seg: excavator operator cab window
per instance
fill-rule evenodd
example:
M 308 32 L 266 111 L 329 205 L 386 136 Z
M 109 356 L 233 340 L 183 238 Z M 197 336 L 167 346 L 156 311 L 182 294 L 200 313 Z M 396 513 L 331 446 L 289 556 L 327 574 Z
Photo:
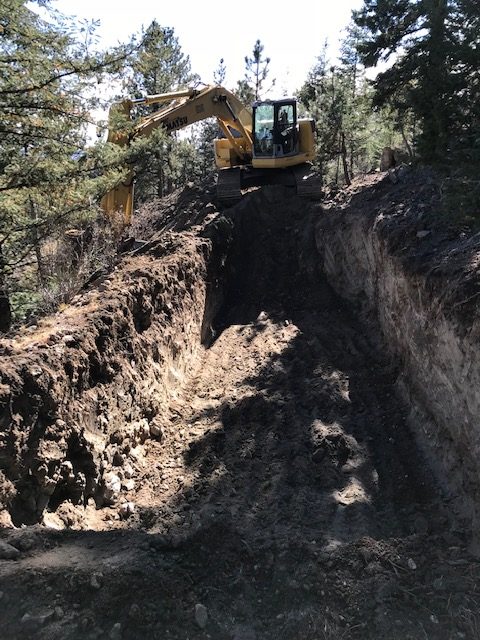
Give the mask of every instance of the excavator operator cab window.
M 273 156 L 273 134 L 275 114 L 274 103 L 265 103 L 254 106 L 254 118 L 255 122 L 254 129 L 254 145 L 255 155 L 260 156 Z
M 280 102 L 257 103 L 253 107 L 254 119 L 254 151 L 256 157 L 281 157 L 298 153 L 298 131 L 295 101 L 278 101 Z

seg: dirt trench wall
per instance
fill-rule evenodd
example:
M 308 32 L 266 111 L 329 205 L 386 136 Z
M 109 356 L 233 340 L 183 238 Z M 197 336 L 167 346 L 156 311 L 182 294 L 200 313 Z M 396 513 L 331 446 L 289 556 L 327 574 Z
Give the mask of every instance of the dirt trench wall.
M 166 234 L 161 240 L 147 244 L 139 254 L 123 259 L 113 273 L 87 293 L 81 295 L 66 309 L 13 339 L 3 341 L 0 371 L 0 524 L 8 524 L 11 516 L 15 524 L 38 522 L 47 507 L 53 510 L 66 498 L 75 504 L 85 504 L 91 497 L 99 507 L 108 504 L 122 491 L 142 453 L 142 444 L 149 438 L 161 439 L 167 404 L 171 403 L 186 374 L 196 366 L 196 357 L 209 334 L 209 324 L 221 300 L 221 283 L 217 271 L 227 249 L 229 228 L 214 221 L 197 233 Z
M 480 326 L 478 319 L 463 321 L 449 309 L 445 310 L 440 289 L 433 293 L 427 275 L 406 268 L 404 261 L 392 251 L 387 234 L 382 230 L 381 217 L 375 216 L 375 205 L 372 201 L 370 216 L 352 207 L 331 212 L 316 227 L 316 243 L 329 282 L 341 296 L 357 303 L 358 309 L 380 327 L 386 346 L 398 363 L 399 373 L 398 384 L 411 409 L 409 422 L 441 485 L 447 493 L 454 497 L 454 507 L 466 520 L 467 526 L 477 530 L 480 514 L 480 348 L 479 344 Z

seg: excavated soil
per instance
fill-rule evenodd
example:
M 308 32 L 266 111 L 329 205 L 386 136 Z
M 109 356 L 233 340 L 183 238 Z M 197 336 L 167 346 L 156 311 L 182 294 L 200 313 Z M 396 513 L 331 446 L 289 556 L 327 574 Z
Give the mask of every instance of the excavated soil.
M 323 208 L 307 205 L 284 190 L 267 188 L 248 195 L 239 205 L 220 216 L 206 196 L 198 196 L 195 211 L 188 211 L 181 197 L 160 205 L 156 216 L 151 210 L 137 222 L 136 233 L 154 228 L 157 235 L 130 251 L 98 298 L 98 286 L 82 296 L 59 337 L 73 349 L 72 326 L 76 326 L 75 340 L 82 346 L 94 327 L 109 326 L 89 366 L 80 357 L 83 381 L 63 405 L 44 391 L 52 406 L 35 410 L 59 431 L 58 415 L 69 415 L 77 437 L 63 448 L 77 480 L 56 479 L 55 500 L 40 500 L 33 461 L 45 436 L 29 431 L 36 453 L 28 457 L 29 444 L 18 445 L 6 468 L 17 493 L 9 513 L 18 527 L 2 530 L 0 552 L 13 558 L 0 561 L 0 636 L 8 639 L 145 638 L 264 640 L 478 638 L 480 633 L 480 565 L 465 552 L 466 541 L 407 426 L 408 409 L 396 393 L 397 363 L 392 362 L 373 322 L 360 321 L 358 311 L 335 294 L 318 268 L 314 231 Z M 57 367 L 64 357 L 48 326 L 35 330 L 44 336 L 45 349 L 29 334 L 4 344 L 3 384 L 38 399 L 39 394 L 22 387 L 11 370 L 22 357 L 29 371 L 57 347 Z M 81 421 L 81 407 L 118 422 L 97 433 L 97 450 Z M 125 287 L 137 277 L 142 281 L 131 305 Z M 100 307 L 82 327 L 84 306 Z M 105 397 L 121 392 L 129 398 L 115 405 Z M 92 478 L 90 491 L 78 482 L 80 472 Z M 29 411 L 18 407 L 23 418 L 9 434 L 17 434 Z M 92 389 L 103 402 L 92 405 Z M 122 486 L 112 489 L 112 473 Z M 117 351 L 119 342 L 129 346 L 124 353 Z M 122 411 L 129 415 L 120 429 Z M 79 465 L 82 454 L 90 463 Z

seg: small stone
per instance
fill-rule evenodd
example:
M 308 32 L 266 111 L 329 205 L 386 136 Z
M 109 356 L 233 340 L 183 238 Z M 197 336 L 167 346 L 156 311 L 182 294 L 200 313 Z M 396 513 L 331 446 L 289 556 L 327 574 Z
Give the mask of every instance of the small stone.
M 430 234 L 431 234 L 431 231 L 429 230 L 422 230 L 417 232 L 416 237 L 420 239 L 424 238 Z
M 195 619 L 198 626 L 202 629 L 206 627 L 208 619 L 208 611 L 206 607 L 202 604 L 195 604 Z
M 133 603 L 130 608 L 128 614 L 130 618 L 135 619 L 139 618 L 140 616 L 141 611 L 139 605 L 135 603 Z
M 115 623 L 110 631 L 109 635 L 109 639 L 112 640 L 120 640 L 122 636 L 122 627 L 121 623 Z
M 123 455 L 118 451 L 116 451 L 113 457 L 112 461 L 114 466 L 120 467 L 124 465 L 125 460 Z
M 43 516 L 42 523 L 45 527 L 55 530 L 61 530 L 65 529 L 65 524 L 61 518 L 55 513 L 51 512 L 44 512 Z
M 6 542 L 0 540 L 0 559 L 7 560 L 14 560 L 18 559 L 20 555 L 20 551 L 12 545 Z
M 259 315 L 257 317 L 257 322 L 259 322 L 266 321 L 268 318 L 268 316 L 266 312 L 265 311 L 261 311 Z
M 77 338 L 73 335 L 69 334 L 64 336 L 63 341 L 66 346 L 74 346 L 78 344 L 78 342 Z
M 99 573 L 94 573 L 91 578 L 90 581 L 90 586 L 95 589 L 97 590 L 101 588 L 102 586 L 103 574 Z
M 41 368 L 37 366 L 33 366 L 35 367 L 31 367 L 30 372 L 31 376 L 36 378 L 42 375 L 43 372 Z
M 129 462 L 126 462 L 123 467 L 123 473 L 124 477 L 128 479 L 132 478 L 135 472 L 132 466 Z
M 205 205 L 204 210 L 206 214 L 213 213 L 217 212 L 216 211 L 216 208 L 214 204 L 210 202 Z
M 54 610 L 46 610 L 42 612 L 34 615 L 29 613 L 25 613 L 21 620 L 21 623 L 30 628 L 35 628 L 39 626 L 42 626 L 52 619 L 54 616 Z
M 68 460 L 64 460 L 61 464 L 60 472 L 66 481 L 69 482 L 73 481 L 75 477 L 73 466 L 72 462 Z
M 430 617 L 431 622 L 434 624 L 439 624 L 439 621 L 437 617 L 436 617 L 433 613 Z
M 164 437 L 164 431 L 163 427 L 159 422 L 154 420 L 150 423 L 149 428 L 150 437 L 151 437 L 159 441 L 163 441 Z
M 64 616 L 64 612 L 62 608 L 63 607 L 57 606 L 54 609 L 55 618 L 58 620 L 63 618 Z
M 118 475 L 112 472 L 108 472 L 104 478 L 104 486 L 105 484 L 104 492 L 104 496 L 105 500 L 110 501 L 114 500 L 115 496 L 120 492 L 121 488 L 121 481 Z
M 132 502 L 126 502 L 121 505 L 119 509 L 119 513 L 122 518 L 126 519 L 133 515 L 135 511 L 135 504 Z
M 122 485 L 126 491 L 132 491 L 135 487 L 135 481 L 132 479 L 127 479 L 129 480 L 124 480 L 122 483 Z
M 415 562 L 412 558 L 408 558 L 407 563 L 408 568 L 412 570 L 416 570 L 417 568 L 417 566 Z

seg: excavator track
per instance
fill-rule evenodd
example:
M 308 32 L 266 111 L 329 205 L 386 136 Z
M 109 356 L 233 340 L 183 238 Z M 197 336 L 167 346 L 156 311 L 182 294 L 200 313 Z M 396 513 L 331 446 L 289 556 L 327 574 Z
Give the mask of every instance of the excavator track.
M 321 176 L 312 169 L 311 165 L 300 165 L 293 168 L 293 172 L 295 180 L 297 196 L 298 196 L 312 200 L 320 200 L 322 197 L 322 181 Z
M 240 168 L 236 168 L 232 169 L 225 169 L 218 172 L 217 185 L 217 197 L 220 202 L 227 205 L 232 205 L 236 203 L 240 200 L 242 195 L 241 190 L 241 172 Z

